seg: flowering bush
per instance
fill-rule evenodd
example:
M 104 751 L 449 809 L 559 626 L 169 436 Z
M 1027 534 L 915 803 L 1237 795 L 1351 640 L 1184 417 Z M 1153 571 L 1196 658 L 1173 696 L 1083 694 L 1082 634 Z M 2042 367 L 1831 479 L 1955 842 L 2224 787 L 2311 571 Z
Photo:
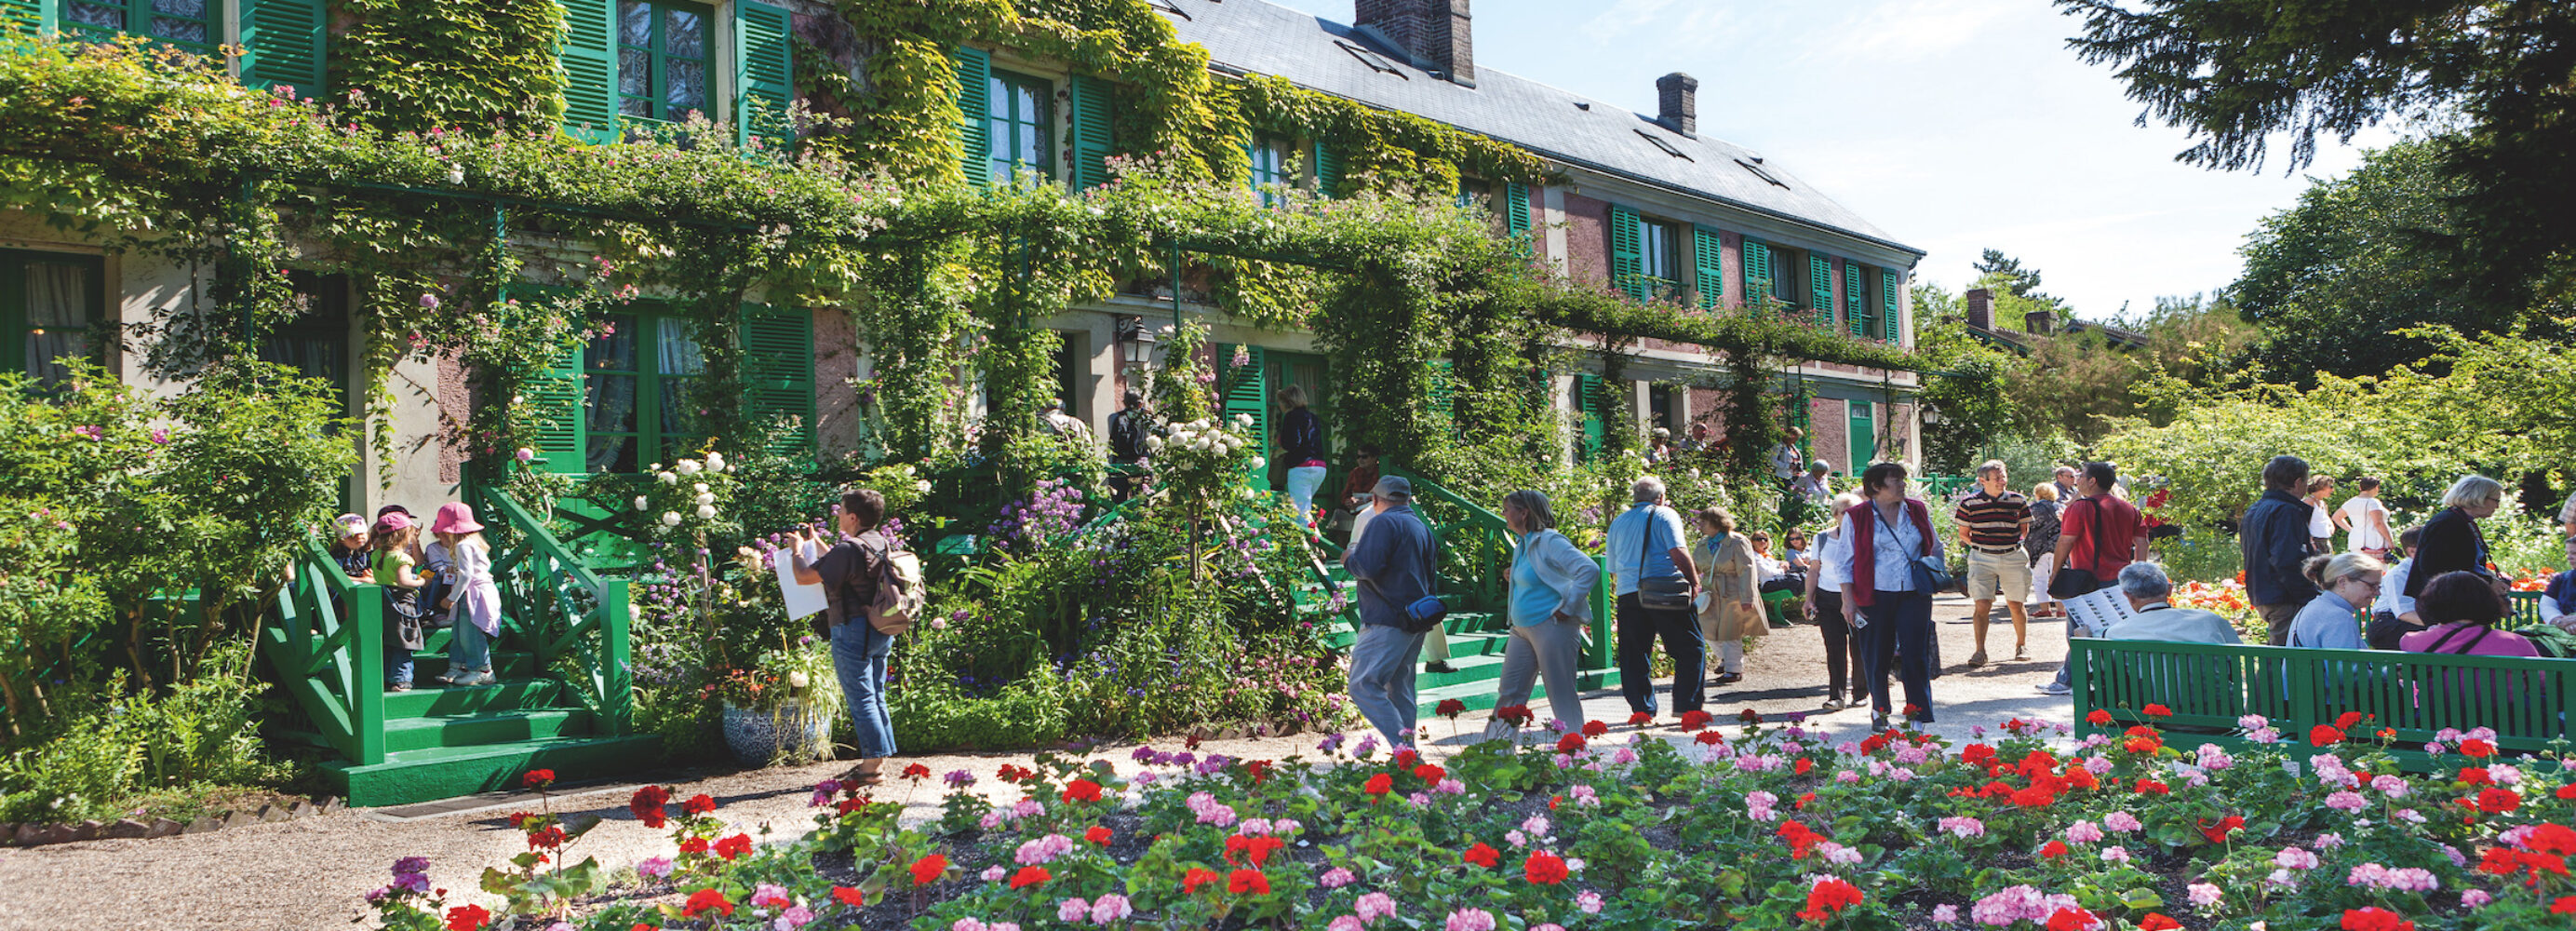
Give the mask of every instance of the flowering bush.
M 2562 927 L 2576 900 L 2566 858 L 2576 853 L 2576 785 L 2558 761 L 2500 761 L 2485 733 L 2443 734 L 2434 775 L 2401 775 L 2382 746 L 2341 740 L 2328 748 L 2276 742 L 2237 755 L 2143 726 L 2070 744 L 2056 726 L 2016 720 L 1967 744 L 1909 731 L 1831 733 L 1798 725 L 1712 730 L 1707 719 L 1681 732 L 1609 728 L 1592 740 L 1480 743 L 1434 765 L 1413 753 L 1327 737 L 1310 756 L 1258 761 L 1140 747 L 1123 780 L 1107 765 L 1041 755 L 1033 768 L 1003 767 L 1019 801 L 995 808 L 952 777 L 947 819 L 906 830 L 897 805 L 828 783 L 815 793 L 819 830 L 806 839 L 712 862 L 673 890 L 779 888 L 772 900 L 827 902 L 848 888 L 879 911 L 865 922 L 938 929 L 1279 926 L 1339 929 L 1655 929 L 1689 927 L 1881 929 L 1959 925 L 2006 931 L 2112 931 L 2217 927 L 2437 929 Z M 711 926 L 769 927 L 782 913 L 717 915 Z M 625 929 L 616 906 L 580 926 Z

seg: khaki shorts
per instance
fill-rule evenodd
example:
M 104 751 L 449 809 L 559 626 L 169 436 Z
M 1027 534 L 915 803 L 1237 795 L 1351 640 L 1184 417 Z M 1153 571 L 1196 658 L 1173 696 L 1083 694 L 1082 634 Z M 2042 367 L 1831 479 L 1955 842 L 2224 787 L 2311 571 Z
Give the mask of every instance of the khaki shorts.
M 1996 554 L 1970 549 L 1965 593 L 1973 601 L 1990 601 L 1999 598 L 2009 603 L 2027 602 L 2032 580 L 2031 566 L 2021 551 Z

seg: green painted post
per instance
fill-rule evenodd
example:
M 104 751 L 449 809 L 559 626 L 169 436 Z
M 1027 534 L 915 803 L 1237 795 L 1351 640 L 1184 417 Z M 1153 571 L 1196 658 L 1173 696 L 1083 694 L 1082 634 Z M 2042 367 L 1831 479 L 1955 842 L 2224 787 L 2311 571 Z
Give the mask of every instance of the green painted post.
M 602 635 L 600 680 L 604 726 L 610 736 L 625 736 L 632 732 L 632 698 L 629 629 L 631 616 L 629 588 L 624 579 L 602 578 L 597 589 L 596 610 L 601 612 L 599 627 Z
M 2073 701 L 2073 707 L 2079 735 L 2088 736 L 2099 730 L 2085 719 L 2093 707 L 2092 702 L 2093 694 L 2090 681 L 2089 658 L 2092 644 L 2090 638 L 2069 638 L 2067 668 Z
M 1586 669 L 1597 671 L 1609 669 L 1613 666 L 1612 627 L 1611 620 L 1615 599 L 1612 586 L 1612 579 L 1605 556 L 1592 556 L 1593 560 L 1600 569 L 1593 598 L 1592 639 L 1586 653 Z
M 369 765 L 385 763 L 385 738 L 386 716 L 384 700 L 385 666 L 385 600 L 383 586 L 373 584 L 353 586 L 345 601 L 351 612 L 342 622 L 349 626 L 348 649 L 355 651 L 354 662 L 357 682 L 352 683 L 349 696 L 354 764 Z M 320 574 L 322 567 L 307 566 L 305 571 L 315 574 L 311 585 L 328 586 L 328 576 Z

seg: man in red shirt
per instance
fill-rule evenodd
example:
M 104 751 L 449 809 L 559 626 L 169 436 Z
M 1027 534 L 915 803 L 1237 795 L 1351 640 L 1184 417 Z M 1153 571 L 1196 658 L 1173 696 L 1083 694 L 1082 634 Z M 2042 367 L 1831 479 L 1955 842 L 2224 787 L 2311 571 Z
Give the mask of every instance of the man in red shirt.
M 2087 462 L 2078 475 L 2076 485 L 2079 499 L 2066 507 L 2061 518 L 2061 534 L 2055 550 L 2055 564 L 2060 575 L 2071 569 L 2089 570 L 2097 581 L 2097 589 L 2114 587 L 2120 570 L 2134 561 L 2146 560 L 2149 531 L 2137 507 L 2112 492 L 2117 486 L 2116 470 L 2110 463 Z M 2037 688 L 2042 694 L 2065 695 L 2071 692 L 2069 668 L 2062 664 L 2055 680 Z M 2069 636 L 2077 636 L 2076 624 L 2071 617 L 2068 622 Z

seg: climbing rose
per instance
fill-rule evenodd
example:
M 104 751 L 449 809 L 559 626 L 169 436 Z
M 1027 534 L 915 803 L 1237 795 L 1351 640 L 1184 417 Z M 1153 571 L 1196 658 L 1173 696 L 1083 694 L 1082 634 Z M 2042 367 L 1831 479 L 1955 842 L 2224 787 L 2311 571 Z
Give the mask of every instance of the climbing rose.
M 1540 851 L 1531 853 L 1526 859 L 1524 865 L 1525 878 L 1531 883 L 1545 885 L 1555 885 L 1564 881 L 1569 875 L 1564 859 L 1550 853 Z

